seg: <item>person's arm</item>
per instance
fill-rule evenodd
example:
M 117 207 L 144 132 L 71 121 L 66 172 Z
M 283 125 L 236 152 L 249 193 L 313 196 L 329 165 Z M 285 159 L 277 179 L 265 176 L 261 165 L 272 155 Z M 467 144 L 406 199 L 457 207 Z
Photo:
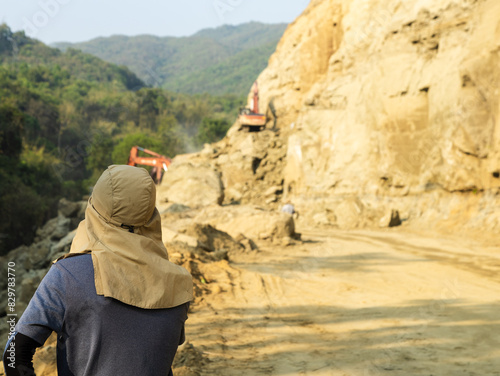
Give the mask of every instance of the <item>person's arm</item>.
M 40 284 L 30 302 L 16 326 L 14 338 L 10 338 L 4 353 L 4 368 L 7 376 L 28 376 L 35 375 L 33 368 L 32 361 L 34 350 L 38 347 L 42 346 L 53 331 L 60 333 L 62 328 L 65 310 L 65 277 L 64 269 L 55 263 L 51 268 Z
M 186 340 L 185 335 L 185 324 L 183 323 L 180 339 L 179 344 L 180 345 L 184 344 L 185 340 Z M 190 302 L 188 302 L 185 304 L 186 314 L 186 321 L 187 319 L 187 314 L 189 310 L 190 304 Z
M 35 372 L 33 366 L 33 356 L 37 347 L 41 347 L 42 345 L 33 339 L 21 333 L 16 333 L 11 337 L 9 338 L 3 358 L 5 372 L 6 376 L 35 376 Z
M 183 325 L 180 338 L 179 345 L 182 345 L 185 341 L 185 329 L 184 325 Z
M 52 332 L 60 333 L 62 329 L 65 312 L 65 300 L 67 279 L 71 277 L 64 268 L 59 263 L 55 263 L 41 282 L 16 326 L 16 331 L 29 337 L 41 344 L 45 342 Z

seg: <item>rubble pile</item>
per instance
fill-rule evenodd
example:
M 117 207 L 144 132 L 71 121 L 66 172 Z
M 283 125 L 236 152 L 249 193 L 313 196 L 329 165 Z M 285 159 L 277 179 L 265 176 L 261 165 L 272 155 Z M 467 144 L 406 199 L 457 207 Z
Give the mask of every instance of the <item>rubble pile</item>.
M 267 218 L 261 210 L 244 206 L 229 206 L 224 218 L 222 215 L 224 208 L 216 204 L 207 205 L 193 209 L 182 203 L 170 203 L 163 209 L 162 220 L 163 241 L 167 249 L 171 261 L 186 268 L 193 277 L 195 298 L 190 308 L 202 303 L 206 295 L 213 293 L 211 286 L 212 281 L 205 277 L 204 272 L 205 268 L 226 268 L 232 255 L 241 252 L 258 252 L 256 241 L 264 241 L 294 235 L 293 217 L 282 213 L 275 213 Z M 14 262 L 16 266 L 16 278 L 19 282 L 16 286 L 16 312 L 20 317 L 40 282 L 48 271 L 53 261 L 69 251 L 79 223 L 84 218 L 87 201 L 72 202 L 62 199 L 59 203 L 58 216 L 50 220 L 41 228 L 37 230 L 37 235 L 34 243 L 28 246 L 22 246 L 13 250 L 3 257 L 2 265 L 6 269 L 8 262 Z M 200 375 L 204 359 L 202 353 L 187 342 L 180 349 L 174 365 L 177 375 Z M 57 375 L 55 354 L 56 336 L 51 336 L 44 346 L 37 351 L 34 362 L 37 374 L 43 376 L 53 376 Z M 0 334 L 6 339 L 8 334 L 7 320 L 3 320 Z M 246 234 L 247 225 L 253 221 L 261 222 Z M 2 280 L 2 298 L 6 302 L 6 280 Z M 2 307 L 1 316 L 6 317 L 6 307 Z M 238 226 L 238 221 L 244 215 L 247 223 L 241 222 Z M 263 234 L 264 228 L 268 233 Z

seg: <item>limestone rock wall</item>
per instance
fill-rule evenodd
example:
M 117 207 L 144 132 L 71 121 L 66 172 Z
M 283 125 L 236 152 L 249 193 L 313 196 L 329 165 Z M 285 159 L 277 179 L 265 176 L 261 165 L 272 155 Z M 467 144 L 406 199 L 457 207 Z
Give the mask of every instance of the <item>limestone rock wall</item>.
M 461 225 L 470 229 L 500 231 L 500 127 L 498 123 L 500 76 L 500 2 L 493 0 L 312 0 L 306 10 L 287 29 L 267 67 L 259 76 L 260 110 L 270 117 L 265 131 L 247 133 L 237 121 L 222 141 L 208 146 L 200 153 L 177 157 L 176 161 L 194 166 L 208 166 L 220 175 L 224 196 L 223 205 L 233 204 L 256 205 L 267 210 L 278 210 L 286 202 L 291 201 L 301 214 L 299 220 L 308 225 L 334 225 L 341 228 L 391 225 L 393 216 L 399 217 L 398 223 L 434 228 L 441 226 L 452 231 Z
M 495 216 L 494 207 L 499 209 L 500 163 L 499 91 L 500 85 L 500 3 L 496 0 L 313 0 L 303 14 L 289 26 L 267 68 L 258 79 L 263 111 L 271 100 L 277 112 L 277 126 L 288 151 L 283 172 L 285 197 L 291 197 L 306 211 L 323 210 L 322 221 L 328 216 L 335 223 L 337 203 L 347 196 L 357 196 L 361 203 L 358 213 L 373 213 L 374 221 L 382 215 L 380 210 L 387 207 L 387 203 L 411 214 L 415 218 L 423 216 L 436 195 L 440 197 L 432 209 L 438 211 L 436 218 L 450 211 L 450 202 L 456 202 L 455 208 L 468 207 L 467 222 L 486 210 Z M 494 227 L 500 225 L 500 218 L 488 222 Z M 420 216 L 412 207 L 422 205 Z M 329 213 L 323 212 L 329 204 L 332 208 Z

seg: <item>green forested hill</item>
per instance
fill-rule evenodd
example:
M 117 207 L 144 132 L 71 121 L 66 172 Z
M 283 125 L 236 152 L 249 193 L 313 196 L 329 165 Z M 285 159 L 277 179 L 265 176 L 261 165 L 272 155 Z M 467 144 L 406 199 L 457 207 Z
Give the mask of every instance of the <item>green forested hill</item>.
M 114 83 L 127 89 L 138 89 L 146 85 L 133 73 L 126 67 L 108 63 L 90 54 L 86 54 L 74 49 L 69 49 L 64 53 L 57 49 L 48 46 L 36 40 L 27 37 L 22 33 L 12 33 L 6 25 L 0 25 L 0 63 L 8 64 L 25 63 L 38 66 L 47 65 L 56 65 L 70 73 L 72 77 L 76 79 L 103 82 Z
M 213 95 L 232 94 L 243 96 L 247 94 L 258 75 L 267 65 L 268 60 L 285 30 L 286 24 L 269 25 L 254 22 L 236 26 L 225 25 L 215 29 L 205 29 L 189 37 L 158 37 L 147 35 L 133 37 L 117 36 L 95 39 L 87 42 L 74 44 L 62 43 L 54 44 L 63 50 L 70 47 L 92 54 L 113 63 L 127 66 L 149 85 L 162 87 L 171 91 L 189 93 L 208 93 Z
M 0 211 L 6 219 L 0 223 L 0 255 L 20 244 L 31 244 L 36 228 L 49 218 L 55 216 L 58 198 L 78 199 L 89 190 L 102 171 L 110 164 L 126 164 L 131 146 L 138 145 L 171 157 L 177 154 L 198 149 L 206 142 L 211 142 L 221 138 L 235 118 L 238 108 L 243 102 L 243 98 L 229 95 L 220 97 L 180 94 L 146 86 L 138 77 L 127 68 L 109 63 L 89 54 L 72 49 L 62 52 L 25 36 L 23 32 L 14 33 L 5 25 L 0 25 Z

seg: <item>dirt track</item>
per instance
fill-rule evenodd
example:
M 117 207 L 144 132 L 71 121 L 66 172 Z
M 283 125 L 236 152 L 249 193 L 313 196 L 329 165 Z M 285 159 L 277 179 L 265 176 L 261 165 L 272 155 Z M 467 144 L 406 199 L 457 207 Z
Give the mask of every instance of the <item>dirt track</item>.
M 500 375 L 500 248 L 482 246 L 471 241 L 447 240 L 399 232 L 343 231 L 303 231 L 303 243 L 292 246 L 262 248 L 259 253 L 232 255 L 231 264 L 224 262 L 200 266 L 212 292 L 194 308 L 187 325 L 187 339 L 211 361 L 204 366 L 203 375 L 465 375 Z

